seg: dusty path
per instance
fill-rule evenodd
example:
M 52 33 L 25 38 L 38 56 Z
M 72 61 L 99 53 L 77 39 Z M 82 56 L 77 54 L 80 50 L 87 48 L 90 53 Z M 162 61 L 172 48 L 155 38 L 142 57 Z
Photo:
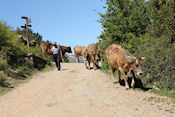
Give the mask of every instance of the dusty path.
M 133 90 L 127 90 L 122 86 L 118 84 L 113 85 L 111 79 L 99 70 L 95 71 L 91 70 L 90 71 L 85 69 L 84 64 L 76 64 L 64 63 L 62 65 L 63 71 L 58 71 L 54 70 L 46 73 L 42 73 L 35 76 L 32 80 L 25 84 L 21 85 L 10 92 L 0 97 L 0 117 L 175 117 L 175 103 L 170 99 L 165 97 L 157 96 L 148 92 L 137 91 Z

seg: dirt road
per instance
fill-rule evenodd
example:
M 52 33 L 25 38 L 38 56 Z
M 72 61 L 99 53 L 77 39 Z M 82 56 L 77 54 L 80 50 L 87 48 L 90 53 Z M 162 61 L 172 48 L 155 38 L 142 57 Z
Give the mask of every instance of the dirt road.
M 166 97 L 158 96 L 149 92 L 138 91 L 133 89 L 127 90 L 118 84 L 113 84 L 110 78 L 99 70 L 96 71 L 92 70 L 86 70 L 83 64 L 67 63 L 63 63 L 61 71 L 56 71 L 56 69 L 46 73 L 41 73 L 32 77 L 34 78 L 27 83 L 21 85 L 10 92 L 0 97 L 0 117 L 175 117 L 175 103 L 170 99 Z

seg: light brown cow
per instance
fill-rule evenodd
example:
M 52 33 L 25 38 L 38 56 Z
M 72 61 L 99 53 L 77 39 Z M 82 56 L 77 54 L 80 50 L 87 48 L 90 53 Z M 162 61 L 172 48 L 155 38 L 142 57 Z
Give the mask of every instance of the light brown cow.
M 18 37 L 20 41 L 20 43 L 24 43 L 22 44 L 27 45 L 27 39 L 21 35 L 18 35 Z M 34 40 L 29 40 L 29 47 L 36 47 L 36 41 Z
M 83 46 L 75 46 L 74 49 L 75 56 L 76 58 L 76 62 L 79 63 L 79 56 L 82 56 L 82 52 L 83 48 L 86 48 Z
M 96 70 L 98 66 L 97 63 L 98 58 L 99 60 L 98 52 L 98 48 L 96 44 L 89 44 L 88 47 L 88 53 L 90 57 L 90 60 L 93 64 L 93 69 Z
M 88 53 L 88 49 L 86 47 L 82 49 L 82 54 L 83 58 L 86 68 L 86 69 L 90 69 L 90 57 Z
M 30 40 L 29 42 L 29 46 L 32 47 L 36 47 L 36 41 L 34 40 Z
M 121 47 L 120 45 L 113 44 L 107 48 L 106 51 L 106 56 L 112 73 L 113 77 L 113 82 L 115 83 L 120 81 L 121 79 L 121 73 L 124 78 L 125 84 L 126 89 L 129 89 L 128 80 L 128 76 L 126 76 L 130 73 L 132 73 L 132 80 L 131 87 L 134 88 L 135 83 L 134 79 L 135 81 L 135 76 L 134 72 L 138 73 L 137 74 L 137 75 L 141 75 L 143 73 L 141 68 L 144 57 L 141 57 L 137 58 L 131 54 L 126 50 Z M 118 71 L 118 73 L 119 81 L 115 81 L 115 77 L 114 75 L 116 68 Z

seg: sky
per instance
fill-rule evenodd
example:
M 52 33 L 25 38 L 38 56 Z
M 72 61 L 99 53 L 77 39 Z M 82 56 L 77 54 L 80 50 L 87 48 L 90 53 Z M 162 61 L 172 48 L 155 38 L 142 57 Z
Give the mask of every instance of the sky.
M 88 46 L 88 44 L 97 42 L 98 38 L 97 37 L 101 34 L 102 30 L 101 24 L 96 21 L 100 19 L 98 12 L 104 13 L 106 9 L 103 9 L 103 6 L 105 6 L 105 0 L 0 0 L 0 12 L 1 10 L 0 16 L 0 20 L 5 22 L 9 25 L 13 27 L 15 29 L 20 26 L 25 24 L 25 20 L 20 18 L 22 17 L 20 16 L 26 16 L 30 18 L 31 18 L 31 23 L 32 27 L 31 28 L 34 32 L 38 32 L 39 34 L 43 36 L 44 41 L 48 40 L 52 42 L 56 42 L 61 45 L 67 46 L 71 46 L 72 48 L 77 45 Z M 95 10 L 99 12 L 93 11 Z

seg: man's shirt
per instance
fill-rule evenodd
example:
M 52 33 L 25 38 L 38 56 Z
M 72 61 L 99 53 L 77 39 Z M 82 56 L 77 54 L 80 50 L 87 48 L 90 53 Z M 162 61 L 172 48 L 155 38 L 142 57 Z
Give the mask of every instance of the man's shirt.
M 51 50 L 53 53 L 54 54 L 60 54 L 60 50 L 61 50 L 59 46 L 55 47 L 54 45 L 51 49 Z

